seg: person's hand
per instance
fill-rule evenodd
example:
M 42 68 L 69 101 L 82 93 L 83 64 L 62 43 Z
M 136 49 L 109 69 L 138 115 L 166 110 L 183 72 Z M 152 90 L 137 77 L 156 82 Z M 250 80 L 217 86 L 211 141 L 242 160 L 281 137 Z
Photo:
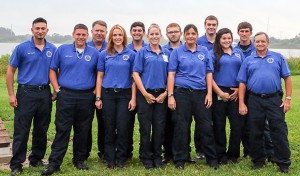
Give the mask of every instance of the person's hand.
M 239 107 L 239 113 L 242 115 L 246 115 L 248 112 L 247 106 L 243 103 L 244 104 L 240 104 Z
M 11 106 L 16 108 L 18 105 L 18 103 L 15 95 L 11 95 L 10 97 L 9 95 L 9 102 L 10 106 Z
M 235 91 L 230 95 L 230 99 L 231 101 L 235 101 L 236 102 L 238 98 L 238 88 L 230 88 L 230 89 Z
M 95 105 L 97 109 L 102 109 L 102 100 L 98 101 L 95 101 Z
M 155 102 L 156 100 L 154 96 L 151 94 L 147 92 L 146 91 L 145 95 L 143 95 L 145 98 L 148 104 L 156 103 Z
M 279 106 L 282 107 L 283 107 L 284 113 L 285 113 L 291 109 L 291 100 L 287 100 L 287 99 Z
M 129 102 L 128 107 L 129 111 L 133 111 L 136 107 L 136 99 L 131 99 Z
M 52 101 L 55 101 L 57 98 L 57 93 L 53 92 L 55 93 L 52 93 L 51 97 Z
M 212 95 L 208 95 L 208 93 L 205 98 L 205 100 L 206 108 L 209 109 L 212 105 Z
M 168 96 L 168 106 L 171 110 L 175 110 L 176 108 L 176 102 L 174 96 L 170 96 L 169 98 Z
M 220 96 L 224 102 L 227 102 L 230 98 L 230 97 L 229 93 L 225 92 L 224 91 L 221 95 L 220 93 Z
M 163 103 L 167 95 L 167 92 L 166 91 L 162 93 L 156 98 L 156 102 L 159 103 Z

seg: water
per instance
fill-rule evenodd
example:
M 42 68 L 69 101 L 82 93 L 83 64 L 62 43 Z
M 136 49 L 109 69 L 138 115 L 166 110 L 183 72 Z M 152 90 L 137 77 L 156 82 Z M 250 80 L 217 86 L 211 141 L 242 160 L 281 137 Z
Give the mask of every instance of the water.
M 300 58 L 300 49 L 270 49 L 270 50 L 278 52 L 282 54 L 287 58 L 295 57 Z M 18 43 L 0 43 L 0 56 L 6 54 L 11 54 L 16 45 L 18 45 Z M 61 44 L 56 44 L 54 45 L 58 46 Z

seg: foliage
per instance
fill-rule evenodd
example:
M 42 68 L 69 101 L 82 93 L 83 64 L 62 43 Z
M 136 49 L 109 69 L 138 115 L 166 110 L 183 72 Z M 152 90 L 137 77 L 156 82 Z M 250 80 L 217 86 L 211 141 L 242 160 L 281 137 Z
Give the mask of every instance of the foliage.
M 290 69 L 292 73 L 292 75 L 300 75 L 300 58 L 289 58 L 291 59 L 287 59 L 287 61 L 289 65 Z
M 269 163 L 260 170 L 252 170 L 251 168 L 252 164 L 250 159 L 241 158 L 239 164 L 228 164 L 220 167 L 220 169 L 216 171 L 207 166 L 205 160 L 197 160 L 196 165 L 186 165 L 185 170 L 179 170 L 175 169 L 173 163 L 168 163 L 164 169 L 159 169 L 145 170 L 138 158 L 139 154 L 138 152 L 139 142 L 138 121 L 136 119 L 134 141 L 134 155 L 132 160 L 128 163 L 124 169 L 113 169 L 115 170 L 106 169 L 106 164 L 97 157 L 97 146 L 96 142 L 97 126 L 97 121 L 94 117 L 93 126 L 93 141 L 94 141 L 91 155 L 86 164 L 91 168 L 87 171 L 79 171 L 72 165 L 72 139 L 70 140 L 68 149 L 61 167 L 61 172 L 54 175 L 73 176 L 91 176 L 95 175 L 105 176 L 109 175 L 120 176 L 153 176 L 151 175 L 172 176 L 178 175 L 187 176 L 209 176 L 218 175 L 222 176 L 241 175 L 270 176 L 283 175 L 278 172 L 278 168 L 275 164 Z M 285 115 L 289 130 L 289 139 L 291 151 L 291 156 L 292 164 L 290 168 L 290 175 L 299 175 L 300 171 L 300 123 L 298 123 L 300 114 L 300 89 L 300 76 L 293 76 L 293 92 L 292 109 Z M 0 100 L 0 116 L 4 122 L 7 129 L 12 139 L 13 129 L 13 108 L 9 107 L 7 100 L 7 95 L 5 85 L 5 79 L 0 77 L 0 94 L 4 96 Z M 51 144 L 54 138 L 55 132 L 54 118 L 55 110 L 55 103 L 53 104 L 52 119 L 48 132 L 48 141 L 47 152 L 45 158 L 48 159 L 51 148 Z M 44 168 L 41 167 L 37 168 L 32 168 L 24 167 L 24 171 L 21 175 L 30 176 L 38 176 Z M 9 175 L 10 171 L 6 169 L 0 169 L 0 175 Z M 30 152 L 31 148 L 31 134 L 28 144 L 28 151 Z M 192 157 L 195 157 L 193 141 L 191 144 L 192 148 Z M 227 134 L 229 129 L 227 125 Z M 195 127 L 193 123 L 191 127 Z
M 5 54 L 7 55 L 2 55 L 0 59 L 0 77 L 1 77 L 6 74 L 7 68 L 9 62 L 10 56 L 9 54 Z

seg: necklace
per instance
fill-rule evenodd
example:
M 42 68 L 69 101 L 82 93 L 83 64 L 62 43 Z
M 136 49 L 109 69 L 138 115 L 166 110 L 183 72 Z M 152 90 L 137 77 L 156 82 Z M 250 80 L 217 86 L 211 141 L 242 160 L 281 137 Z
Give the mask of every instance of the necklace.
M 84 55 L 84 49 L 77 49 L 76 47 L 76 54 L 78 59 L 82 59 Z

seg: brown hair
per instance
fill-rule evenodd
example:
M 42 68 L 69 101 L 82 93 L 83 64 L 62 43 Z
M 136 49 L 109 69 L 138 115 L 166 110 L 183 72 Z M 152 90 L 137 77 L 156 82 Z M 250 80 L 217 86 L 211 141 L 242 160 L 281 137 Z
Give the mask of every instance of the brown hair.
M 239 24 L 237 28 L 237 32 L 239 32 L 240 28 L 241 29 L 249 28 L 250 30 L 250 32 L 252 32 L 252 28 L 253 29 L 251 24 L 248 22 L 243 22 L 239 23 Z
M 204 23 L 204 25 L 206 25 L 206 21 L 209 20 L 216 20 L 217 21 L 217 25 L 218 25 L 218 21 L 217 17 L 214 16 L 214 15 L 210 15 L 206 17 Z

